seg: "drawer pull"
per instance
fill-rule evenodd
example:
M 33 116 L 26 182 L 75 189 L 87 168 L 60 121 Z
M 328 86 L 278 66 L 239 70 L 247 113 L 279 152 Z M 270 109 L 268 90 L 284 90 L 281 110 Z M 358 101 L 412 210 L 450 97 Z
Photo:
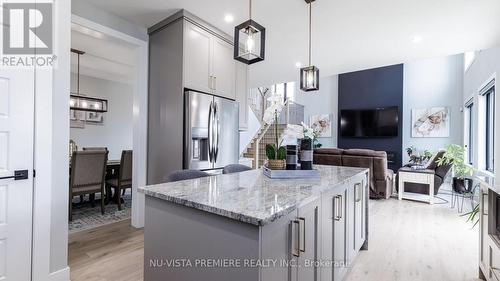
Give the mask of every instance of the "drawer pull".
M 300 224 L 299 220 L 294 220 L 293 222 L 296 226 L 297 232 L 296 230 L 297 236 L 297 244 L 295 248 L 296 252 L 293 252 L 293 249 L 292 251 L 292 255 L 296 257 L 300 257 Z
M 361 183 L 357 183 L 356 185 L 355 183 L 355 202 L 360 202 L 361 200 L 361 195 L 360 197 L 361 191 Z
M 302 221 L 303 223 L 301 224 L 299 223 L 299 231 L 300 233 L 300 225 L 302 225 L 302 235 L 299 235 L 300 238 L 299 249 L 300 252 L 305 252 L 305 236 L 306 222 L 305 218 L 301 217 L 299 218 L 299 222 Z
M 489 214 L 486 212 L 485 211 L 486 208 L 485 207 L 487 203 L 487 199 L 488 193 L 483 193 L 482 196 L 482 215 L 488 216 L 487 215 Z

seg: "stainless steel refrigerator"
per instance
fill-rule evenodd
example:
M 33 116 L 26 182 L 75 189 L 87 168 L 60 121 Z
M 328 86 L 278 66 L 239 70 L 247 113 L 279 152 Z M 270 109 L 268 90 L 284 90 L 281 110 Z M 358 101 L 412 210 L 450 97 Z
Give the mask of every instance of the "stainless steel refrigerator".
M 184 169 L 205 170 L 203 171 L 220 169 L 229 164 L 233 164 L 238 163 L 239 157 L 239 110 L 238 103 L 232 100 L 194 91 L 185 91 L 184 140 Z

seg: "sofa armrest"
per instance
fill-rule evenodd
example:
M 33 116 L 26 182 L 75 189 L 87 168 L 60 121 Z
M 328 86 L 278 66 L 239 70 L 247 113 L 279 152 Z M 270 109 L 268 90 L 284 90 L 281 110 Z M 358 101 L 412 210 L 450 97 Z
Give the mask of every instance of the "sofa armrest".
M 394 180 L 394 176 L 395 174 L 393 170 L 389 169 L 387 169 L 386 178 L 386 179 L 390 181 Z

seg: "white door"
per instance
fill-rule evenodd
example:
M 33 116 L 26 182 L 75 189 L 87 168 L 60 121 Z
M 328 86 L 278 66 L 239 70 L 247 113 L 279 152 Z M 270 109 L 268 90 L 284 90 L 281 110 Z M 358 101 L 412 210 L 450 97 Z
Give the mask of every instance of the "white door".
M 34 120 L 34 75 L 32 70 L 10 70 L 0 69 L 0 281 L 26 281 L 31 279 L 32 204 L 33 170 L 33 142 Z M 22 179 L 22 176 L 16 179 L 10 177 L 15 175 L 16 171 L 26 171 L 28 179 Z
M 218 38 L 214 37 L 213 42 L 213 46 L 212 67 L 213 71 L 214 81 L 215 94 L 217 95 L 235 100 L 236 96 L 234 83 L 235 83 L 235 61 L 233 57 L 233 46 L 230 44 Z
M 213 84 L 213 80 L 211 76 L 211 64 L 210 60 L 211 56 L 211 39 L 212 35 L 191 23 L 187 22 L 185 23 L 184 66 L 185 86 L 190 89 L 210 93 L 212 92 Z

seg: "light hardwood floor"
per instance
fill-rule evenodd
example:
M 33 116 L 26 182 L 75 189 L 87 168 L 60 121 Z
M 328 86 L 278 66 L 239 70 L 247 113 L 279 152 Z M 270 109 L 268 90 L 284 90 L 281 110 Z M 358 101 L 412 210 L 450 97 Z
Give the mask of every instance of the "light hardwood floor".
M 72 281 L 135 281 L 143 279 L 143 251 L 144 241 L 143 230 L 139 230 L 130 226 L 130 220 L 124 221 L 72 234 L 69 237 L 69 262 Z
M 390 199 L 381 201 L 370 200 L 369 250 L 360 252 L 346 281 L 421 281 L 464 281 L 477 280 L 478 274 L 479 237 L 477 225 L 473 230 L 471 224 L 466 222 L 466 218 L 462 217 L 457 213 L 457 209 L 450 209 L 450 204 L 441 204 L 429 205 L 425 203 L 403 200 Z
M 362 251 L 355 261 L 346 281 L 461 281 L 477 280 L 478 256 L 478 228 L 471 229 L 471 225 L 465 222 L 465 218 L 458 216 L 456 209 L 451 210 L 449 204 L 433 206 L 423 203 L 391 199 L 378 201 L 370 200 L 370 236 L 369 251 Z M 70 235 L 69 255 L 72 281 L 86 280 L 113 281 L 143 280 L 143 231 L 132 228 L 129 220 L 118 223 Z

